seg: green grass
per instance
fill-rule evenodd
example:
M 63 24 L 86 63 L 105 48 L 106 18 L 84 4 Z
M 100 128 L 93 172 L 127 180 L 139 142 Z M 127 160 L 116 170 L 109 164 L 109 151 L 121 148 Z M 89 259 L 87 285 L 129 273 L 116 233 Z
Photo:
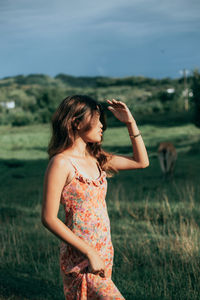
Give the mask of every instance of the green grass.
M 200 299 L 200 285 L 199 281 L 200 271 L 200 204 L 199 200 L 200 190 L 200 179 L 199 175 L 200 163 L 200 130 L 189 124 L 184 126 L 169 127 L 139 126 L 150 158 L 150 166 L 145 169 L 119 172 L 115 177 L 108 179 L 108 192 L 106 197 L 111 226 L 111 234 L 114 247 L 114 262 L 112 279 L 126 299 Z M 1 255 L 2 259 L 0 276 L 1 286 L 0 299 L 40 300 L 49 299 L 64 299 L 62 288 L 62 283 L 59 271 L 59 240 L 41 225 L 40 217 L 42 194 L 42 183 L 47 161 L 46 149 L 49 137 L 49 126 L 35 125 L 28 127 L 15 128 L 7 127 L 0 127 L 0 169 L 0 190 L 1 204 L 0 208 L 1 238 Z M 156 155 L 157 147 L 160 141 L 173 140 L 178 152 L 178 157 L 174 177 L 170 180 L 163 180 Z M 131 154 L 131 144 L 125 127 L 109 128 L 105 133 L 103 145 L 105 149 L 116 153 Z M 64 215 L 62 207 L 59 212 L 59 216 L 63 221 Z

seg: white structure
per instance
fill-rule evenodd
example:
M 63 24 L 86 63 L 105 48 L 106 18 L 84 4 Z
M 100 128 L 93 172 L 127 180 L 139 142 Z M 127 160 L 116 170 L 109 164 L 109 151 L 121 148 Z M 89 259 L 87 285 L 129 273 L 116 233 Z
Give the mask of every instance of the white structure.
M 175 92 L 175 89 L 173 88 L 168 88 L 167 90 L 167 94 L 168 92 L 170 94 Z
M 15 101 L 9 101 L 7 102 L 0 102 L 0 105 L 6 108 L 11 109 L 15 108 Z

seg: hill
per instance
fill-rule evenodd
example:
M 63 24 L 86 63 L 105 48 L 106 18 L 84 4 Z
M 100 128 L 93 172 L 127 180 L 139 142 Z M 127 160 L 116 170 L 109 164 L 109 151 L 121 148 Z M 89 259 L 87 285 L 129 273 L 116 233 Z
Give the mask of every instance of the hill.
M 31 74 L 26 76 L 22 75 L 2 78 L 0 81 L 0 125 L 10 124 L 17 126 L 35 123 L 45 123 L 49 122 L 52 114 L 60 102 L 67 96 L 77 94 L 86 94 L 98 100 L 106 107 L 105 99 L 115 98 L 125 102 L 141 122 L 155 122 L 155 117 L 160 122 L 167 113 L 169 118 L 173 120 L 178 118 L 184 122 L 190 121 L 193 113 L 193 105 L 191 100 L 190 107 L 191 111 L 186 113 L 185 110 L 185 97 L 184 93 L 185 87 L 183 78 L 177 79 L 164 78 L 160 79 L 148 78 L 140 76 L 133 76 L 122 78 L 100 77 L 76 77 L 64 74 L 59 74 L 54 77 L 42 74 Z M 189 77 L 187 83 L 189 88 L 192 82 L 192 77 Z M 108 118 L 111 119 L 112 115 L 108 113 Z M 113 125 L 118 123 L 112 120 Z

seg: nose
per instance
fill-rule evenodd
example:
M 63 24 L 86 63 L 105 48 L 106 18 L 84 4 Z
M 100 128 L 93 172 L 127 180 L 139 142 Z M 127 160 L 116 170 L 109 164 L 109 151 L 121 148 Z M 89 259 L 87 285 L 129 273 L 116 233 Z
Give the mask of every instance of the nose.
M 99 119 L 99 123 L 98 121 L 99 124 L 98 124 L 102 129 L 103 125 Z

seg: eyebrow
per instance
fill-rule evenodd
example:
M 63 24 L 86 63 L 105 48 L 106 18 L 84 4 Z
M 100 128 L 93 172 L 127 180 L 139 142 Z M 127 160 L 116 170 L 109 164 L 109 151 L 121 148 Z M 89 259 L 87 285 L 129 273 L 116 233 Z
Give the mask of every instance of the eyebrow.
M 97 116 L 100 117 L 100 112 L 99 111 L 95 111 L 93 115 L 93 116 Z

